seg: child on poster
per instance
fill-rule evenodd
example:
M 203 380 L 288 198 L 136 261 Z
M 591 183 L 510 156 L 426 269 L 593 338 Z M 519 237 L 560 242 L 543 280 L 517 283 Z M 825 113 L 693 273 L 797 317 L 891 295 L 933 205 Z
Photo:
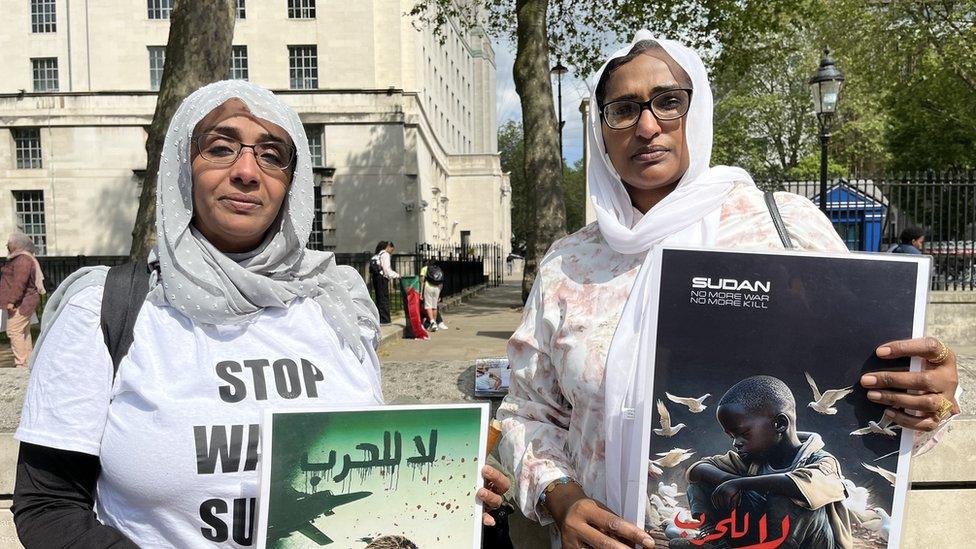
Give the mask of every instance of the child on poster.
M 708 457 L 690 466 L 686 472 L 689 483 L 687 493 L 693 516 L 704 523 L 699 527 L 706 538 L 733 509 L 747 532 L 740 542 L 756 544 L 760 518 L 766 517 L 771 539 L 786 537 L 785 547 L 849 548 L 853 545 L 849 515 L 843 504 L 846 494 L 838 460 L 824 449 L 824 441 L 818 433 L 798 432 L 796 406 L 793 394 L 784 382 L 772 376 L 751 376 L 737 383 L 726 392 L 719 402 L 716 416 L 724 431 L 731 437 L 733 449 L 726 454 Z M 676 547 L 702 546 L 689 540 L 676 540 Z M 726 547 L 727 540 L 716 540 L 716 547 Z

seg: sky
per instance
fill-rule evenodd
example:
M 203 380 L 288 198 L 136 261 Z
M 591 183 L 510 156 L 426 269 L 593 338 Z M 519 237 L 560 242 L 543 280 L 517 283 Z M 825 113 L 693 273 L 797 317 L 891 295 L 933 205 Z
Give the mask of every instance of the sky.
M 565 124 L 563 132 L 563 141 L 564 157 L 570 166 L 583 156 L 583 128 L 579 105 L 583 98 L 589 96 L 586 84 L 574 75 L 572 69 L 562 78 L 562 105 Z M 497 120 L 499 127 L 510 120 L 521 120 L 521 111 L 519 98 L 516 92 L 512 72 L 514 63 L 515 47 L 509 41 L 493 40 L 492 44 L 494 48 L 497 74 L 496 86 L 497 96 Z M 552 76 L 554 100 L 555 105 L 557 91 L 556 78 Z

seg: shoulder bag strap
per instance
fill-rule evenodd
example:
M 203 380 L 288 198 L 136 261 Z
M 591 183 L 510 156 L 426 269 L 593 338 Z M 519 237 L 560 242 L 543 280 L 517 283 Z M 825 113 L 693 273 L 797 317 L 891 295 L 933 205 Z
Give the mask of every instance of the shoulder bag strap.
M 117 373 L 120 362 L 127 353 L 133 341 L 133 332 L 135 323 L 149 290 L 149 269 L 145 258 L 112 267 L 108 272 L 104 287 L 100 314 L 103 336 L 113 361 L 113 378 Z
M 764 196 L 765 202 L 779 237 L 785 249 L 790 250 L 796 249 L 794 245 L 780 213 L 772 191 L 765 191 Z

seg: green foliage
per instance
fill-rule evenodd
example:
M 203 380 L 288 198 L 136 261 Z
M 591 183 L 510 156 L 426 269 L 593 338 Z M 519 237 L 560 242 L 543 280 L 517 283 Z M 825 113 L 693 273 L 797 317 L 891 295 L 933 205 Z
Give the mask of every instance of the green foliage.
M 511 199 L 512 249 L 517 253 L 524 255 L 532 227 L 532 186 L 528 184 L 524 168 L 524 145 L 522 123 L 510 120 L 498 129 L 498 144 L 501 169 L 509 174 L 512 195 Z
M 501 167 L 503 171 L 508 172 L 512 191 L 512 239 L 513 251 L 523 254 L 533 225 L 534 215 L 531 198 L 533 188 L 525 176 L 523 159 L 524 153 L 523 126 L 520 122 L 509 120 L 498 129 L 498 143 Z M 566 232 L 573 232 L 585 226 L 585 169 L 581 158 L 573 165 L 563 167 L 563 185 L 565 196 L 566 220 Z
M 769 29 L 778 29 L 789 22 L 789 16 L 806 7 L 810 0 L 668 0 L 652 2 L 644 0 L 616 0 L 609 2 L 586 0 L 546 0 L 551 55 L 562 59 L 578 76 L 587 77 L 601 65 L 609 47 L 631 39 L 637 29 L 647 29 L 660 36 L 681 40 L 706 52 L 730 48 L 739 43 L 751 43 Z M 416 28 L 432 28 L 439 36 L 451 20 L 468 29 L 483 25 L 491 35 L 515 43 L 516 9 L 524 0 L 419 0 L 407 14 L 412 17 Z
M 585 185 L 585 169 L 582 159 L 578 159 L 572 166 L 564 166 L 563 173 L 564 198 L 566 211 L 566 232 L 571 233 L 577 231 L 586 224 L 585 219 L 586 192 Z
M 819 181 L 820 173 L 820 155 L 819 152 L 807 155 L 800 159 L 795 166 L 786 172 L 786 179 L 796 181 Z M 844 166 L 838 163 L 828 155 L 828 179 L 847 177 L 848 173 Z
M 823 45 L 829 45 L 837 65 L 845 74 L 846 80 L 830 145 L 830 162 L 846 173 L 874 174 L 890 170 L 970 168 L 976 166 L 976 124 L 971 115 L 976 109 L 976 0 L 945 2 L 864 2 L 860 0 L 811 0 L 781 12 L 781 24 L 760 32 L 754 45 L 740 41 L 722 50 L 713 63 L 716 110 L 714 162 L 739 164 L 756 175 L 770 177 L 795 173 L 818 173 L 819 158 L 816 122 L 810 107 L 806 81 L 814 73 Z M 807 162 L 818 169 L 808 170 Z

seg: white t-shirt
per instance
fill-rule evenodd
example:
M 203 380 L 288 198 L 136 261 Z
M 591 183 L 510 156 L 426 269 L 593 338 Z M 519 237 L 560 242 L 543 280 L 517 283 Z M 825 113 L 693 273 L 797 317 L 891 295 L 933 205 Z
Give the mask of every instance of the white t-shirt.
M 101 287 L 90 287 L 73 296 L 48 333 L 35 359 L 16 438 L 24 442 L 99 456 L 102 469 L 97 483 L 96 512 L 99 520 L 120 530 L 141 547 L 241 547 L 253 545 L 258 482 L 259 424 L 266 408 L 334 405 L 369 405 L 382 403 L 378 359 L 367 342 L 368 359 L 361 363 L 323 318 L 320 306 L 309 298 L 296 300 L 286 309 L 269 309 L 251 322 L 237 326 L 200 325 L 172 308 L 144 304 L 134 328 L 134 341 L 113 382 L 112 363 L 100 329 Z

